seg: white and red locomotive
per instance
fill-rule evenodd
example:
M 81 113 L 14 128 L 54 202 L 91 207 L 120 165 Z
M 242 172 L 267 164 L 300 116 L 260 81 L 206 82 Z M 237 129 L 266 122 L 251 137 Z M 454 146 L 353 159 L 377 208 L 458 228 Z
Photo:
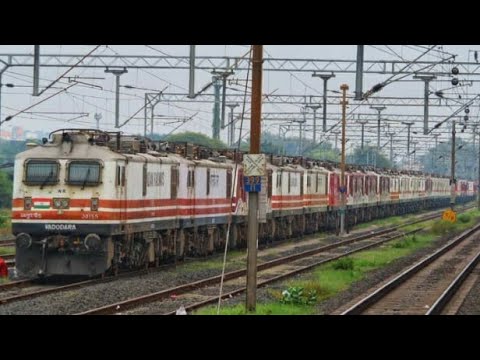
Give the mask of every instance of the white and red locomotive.
M 12 226 L 16 241 L 16 267 L 23 275 L 97 275 L 122 267 L 140 267 L 186 256 L 205 255 L 223 247 L 229 230 L 231 247 L 243 247 L 246 242 L 247 197 L 244 190 L 241 154 L 231 151 L 217 152 L 187 144 L 164 144 L 136 137 L 94 130 L 64 129 L 51 134 L 52 140 L 17 155 L 15 162 Z M 338 227 L 340 199 L 340 171 L 334 164 L 295 158 L 271 157 L 267 167 L 266 202 L 267 222 L 260 225 L 259 242 L 281 239 Z M 416 174 L 384 172 L 351 167 L 346 173 L 347 189 L 347 218 L 349 226 L 375 218 L 448 205 L 450 198 L 449 179 Z M 458 203 L 473 199 L 476 193 L 476 183 L 460 180 L 456 184 Z

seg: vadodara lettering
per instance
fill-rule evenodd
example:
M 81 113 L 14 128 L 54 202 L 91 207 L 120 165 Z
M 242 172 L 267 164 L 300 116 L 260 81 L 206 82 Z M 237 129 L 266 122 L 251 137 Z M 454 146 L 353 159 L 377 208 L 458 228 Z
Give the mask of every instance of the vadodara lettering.
M 77 230 L 76 229 L 76 225 L 72 224 L 45 224 L 45 229 L 48 230 L 61 230 L 66 231 L 64 230 L 71 231 Z

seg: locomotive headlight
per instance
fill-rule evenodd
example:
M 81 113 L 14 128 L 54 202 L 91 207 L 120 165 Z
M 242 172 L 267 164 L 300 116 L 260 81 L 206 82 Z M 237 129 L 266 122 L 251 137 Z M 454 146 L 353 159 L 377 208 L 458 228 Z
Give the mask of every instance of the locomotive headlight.
M 61 205 L 62 209 L 68 209 L 69 207 L 69 199 L 65 198 L 66 199 L 61 199 Z
M 89 234 L 85 237 L 84 242 L 84 244 L 88 251 L 89 250 L 93 251 L 97 251 L 101 250 L 102 244 L 101 238 L 96 234 Z
M 98 211 L 99 205 L 99 199 L 97 198 L 92 198 L 91 201 L 91 211 Z
M 24 200 L 24 209 L 27 210 L 31 210 L 32 206 L 32 198 L 30 197 L 25 197 Z
M 53 199 L 53 205 L 55 209 L 60 209 L 61 207 L 61 199 Z
M 16 243 L 17 247 L 23 249 L 27 249 L 31 247 L 32 243 L 32 239 L 30 235 L 25 233 L 20 233 L 22 234 L 17 235 L 16 239 Z
M 56 209 L 68 209 L 69 207 L 69 199 L 67 198 L 54 198 L 53 201 L 53 207 Z

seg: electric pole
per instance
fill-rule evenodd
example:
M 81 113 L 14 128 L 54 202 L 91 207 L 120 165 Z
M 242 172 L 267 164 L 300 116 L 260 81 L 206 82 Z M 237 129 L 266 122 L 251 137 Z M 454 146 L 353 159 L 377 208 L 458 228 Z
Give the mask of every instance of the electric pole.
M 306 106 L 307 108 L 311 108 L 313 111 L 313 143 L 316 144 L 317 125 L 316 120 L 318 119 L 316 118 L 317 110 L 322 107 L 318 104 L 311 104 Z
M 361 148 L 363 151 L 364 147 L 364 129 L 365 125 L 369 122 L 365 120 L 361 121 L 358 122 L 360 123 L 362 127 L 361 134 Z
M 99 113 L 95 113 L 94 117 L 96 121 L 96 126 L 97 130 L 100 129 L 100 120 L 102 119 L 102 115 Z
M 456 193 L 455 192 L 456 179 L 455 178 L 455 158 L 456 130 L 456 124 L 455 120 L 452 120 L 452 140 L 451 161 L 451 181 L 450 179 L 451 187 L 451 201 L 450 203 L 452 211 L 454 210 Z
M 248 215 L 248 236 L 247 281 L 246 307 L 247 311 L 255 311 L 256 306 L 257 270 L 257 250 L 258 228 L 258 204 L 259 194 L 254 192 L 249 192 Z M 262 78 L 263 56 L 263 45 L 253 45 L 252 66 L 252 90 L 251 113 L 251 127 L 250 154 L 260 154 L 261 128 L 262 96 Z
M 235 126 L 234 113 L 234 109 L 240 106 L 238 103 L 234 103 L 236 104 L 227 104 L 227 105 L 230 109 L 230 118 L 228 136 L 229 139 L 228 142 L 229 147 L 233 147 L 235 142 Z
M 144 134 L 145 138 L 147 135 L 147 121 L 148 117 L 147 115 L 148 111 L 147 110 L 150 105 L 150 112 L 151 110 L 150 119 L 150 136 L 153 136 L 154 132 L 154 113 L 155 107 L 159 104 L 161 100 L 162 92 L 157 93 L 159 94 L 151 93 L 146 93 L 145 96 L 145 106 L 144 117 L 145 115 L 144 124 Z
M 384 106 L 371 106 L 370 108 L 378 111 L 378 122 L 377 129 L 378 127 L 377 138 L 377 151 L 380 151 L 380 145 L 381 127 L 381 112 L 387 108 Z
M 401 123 L 405 125 L 408 127 L 407 144 L 407 149 L 408 165 L 410 168 L 410 149 L 411 131 L 411 126 L 415 125 L 414 124 L 414 122 L 403 122 Z
M 355 100 L 360 101 L 363 99 L 363 75 L 364 53 L 364 45 L 357 45 L 357 54 L 356 75 L 356 83 Z
M 432 161 L 432 171 L 435 175 L 436 173 L 436 162 L 438 142 L 438 137 L 442 134 L 434 134 L 432 135 L 435 139 L 435 146 Z
M 40 63 L 40 45 L 34 45 L 34 57 L 33 78 L 33 96 L 39 96 L 39 83 Z
M 195 50 L 195 45 L 190 45 L 190 52 L 189 73 L 189 93 L 188 98 L 193 99 L 195 98 Z
M 323 81 L 323 132 L 327 132 L 327 98 L 328 84 L 328 80 L 332 78 L 335 78 L 335 76 L 332 72 L 332 74 L 317 74 L 313 73 L 312 77 L 320 77 Z
M 338 146 L 338 136 L 342 133 L 339 131 L 332 131 L 332 132 L 335 136 L 335 150 L 338 154 L 339 153 Z
M 480 209 L 480 132 L 479 135 L 479 144 L 478 161 L 478 176 L 477 193 L 477 206 L 479 211 Z
M 107 66 L 107 68 L 104 73 L 112 73 L 116 78 L 116 92 L 115 113 L 115 128 L 119 128 L 119 121 L 120 101 L 120 76 L 128 72 L 129 71 L 125 68 L 121 70 L 116 69 L 110 70 Z
M 418 143 L 418 141 L 412 141 L 413 146 L 414 144 L 414 149 L 412 153 L 413 153 L 413 167 L 417 166 L 416 165 L 416 146 Z
M 213 124 L 212 129 L 213 133 L 212 134 L 214 139 L 219 140 L 220 138 L 220 129 L 221 125 L 220 112 L 220 89 L 222 85 L 220 82 L 218 77 L 214 77 L 213 79 L 214 93 L 215 100 L 214 104 L 213 115 Z
M 346 109 L 348 102 L 346 99 L 346 93 L 349 89 L 348 85 L 344 84 L 339 88 L 343 91 L 342 112 L 342 143 L 341 166 L 341 186 L 340 190 L 341 196 L 340 222 L 340 236 L 345 236 L 345 224 L 346 202 L 346 192 L 345 171 L 346 133 Z
M 394 132 L 390 132 L 386 135 L 390 136 L 390 161 L 393 167 L 393 137 L 395 134 Z
M 416 75 L 412 78 L 417 79 L 419 79 L 423 81 L 424 81 L 424 131 L 424 135 L 428 135 L 429 131 L 428 121 L 429 111 L 429 84 L 432 80 L 436 79 L 436 75 Z

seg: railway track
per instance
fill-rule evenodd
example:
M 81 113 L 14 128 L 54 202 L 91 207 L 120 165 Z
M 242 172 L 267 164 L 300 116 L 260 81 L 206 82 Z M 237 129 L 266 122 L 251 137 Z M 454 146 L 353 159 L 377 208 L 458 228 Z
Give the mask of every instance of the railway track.
M 375 232 L 361 235 L 333 244 L 323 246 L 296 254 L 268 261 L 258 266 L 258 287 L 265 286 L 276 281 L 291 277 L 318 266 L 367 249 L 378 246 L 390 241 L 398 239 L 422 230 L 421 228 L 405 233 L 398 230 L 403 227 L 427 221 L 438 216 L 438 214 L 433 214 L 411 222 Z M 123 301 L 79 313 L 78 315 L 123 314 L 132 309 L 138 308 L 150 303 L 165 303 L 165 307 L 161 304 L 160 308 L 167 308 L 176 309 L 181 302 L 183 306 L 187 301 L 190 305 L 185 306 L 185 310 L 190 311 L 218 301 L 218 296 L 210 296 L 219 293 L 218 288 L 222 276 L 213 277 Z M 225 274 L 224 287 L 229 290 L 222 298 L 232 297 L 245 291 L 245 280 L 246 270 L 239 270 Z M 163 311 L 159 314 L 174 314 L 171 310 Z M 201 298 L 206 300 L 193 301 Z
M 455 315 L 462 306 L 464 302 L 475 282 L 479 278 L 480 270 L 478 265 L 480 261 L 480 252 L 478 252 L 476 256 L 468 263 L 454 280 L 450 284 L 425 315 Z
M 60 286 L 44 286 L 36 289 L 32 287 L 39 283 L 18 282 L 7 284 L 10 288 L 21 287 L 22 291 L 15 293 L 11 296 L 6 297 L 2 296 L 2 292 L 0 292 L 0 304 L 4 304 L 12 302 L 58 292 L 76 289 L 93 285 L 102 282 L 108 282 L 126 276 L 136 276 L 140 274 L 146 274 L 145 270 L 126 273 L 116 277 L 110 277 L 102 279 L 93 279 Z M 291 261 L 300 259 L 330 250 L 351 244 L 363 240 L 365 240 L 372 236 L 371 231 L 367 231 L 355 236 L 350 236 L 340 243 L 325 246 L 298 254 L 290 256 L 289 260 L 283 261 Z M 433 218 L 438 217 L 439 213 L 436 213 L 428 215 L 414 221 L 404 224 L 379 230 L 373 233 L 376 236 L 382 236 L 397 231 L 402 227 L 418 223 L 429 220 Z M 275 265 L 281 265 L 282 260 L 274 260 L 260 265 L 260 269 Z M 180 289 L 176 288 L 170 293 L 173 294 L 188 291 L 188 288 Z M 208 281 L 202 284 L 193 285 L 190 289 L 207 285 Z M 210 279 L 212 284 L 219 283 L 219 276 L 214 279 Z M 235 276 L 235 272 L 231 274 L 227 274 L 227 277 Z M 172 265 L 162 266 L 162 269 L 166 267 L 171 267 Z M 237 277 L 242 275 L 238 272 L 236 272 Z M 34 290 L 25 289 L 29 286 Z M 0 290 L 7 288 L 0 286 Z M 344 257 L 346 254 L 342 254 Z
M 102 277 L 80 281 L 77 280 L 70 283 L 58 285 L 49 278 L 41 280 L 37 279 L 30 279 L 12 282 L 0 285 L 0 305 L 41 296 L 54 293 L 72 290 L 107 282 L 113 281 L 120 278 L 136 276 L 147 273 L 145 269 L 139 271 L 122 273 L 115 276 Z
M 346 310 L 340 314 L 345 315 L 357 315 L 361 314 L 372 315 L 388 314 L 393 315 L 405 314 L 410 315 L 424 315 L 441 314 L 462 284 L 478 263 L 480 259 L 480 224 L 463 233 L 432 254 L 418 262 L 403 272 L 360 299 Z
M 124 272 L 114 275 L 89 279 L 80 281 L 76 280 L 72 282 L 65 284 L 65 279 L 61 279 L 61 285 L 55 284 L 56 281 L 51 278 L 57 279 L 59 278 L 53 276 L 43 279 L 27 279 L 8 283 L 0 285 L 0 305 L 50 294 L 65 291 L 73 290 L 102 283 L 110 282 L 119 279 L 138 276 L 147 274 L 150 270 L 143 269 L 141 270 Z M 154 269 L 154 271 L 161 271 L 175 266 L 175 264 L 171 265 L 165 265 Z M 6 261 L 8 265 L 10 261 Z

